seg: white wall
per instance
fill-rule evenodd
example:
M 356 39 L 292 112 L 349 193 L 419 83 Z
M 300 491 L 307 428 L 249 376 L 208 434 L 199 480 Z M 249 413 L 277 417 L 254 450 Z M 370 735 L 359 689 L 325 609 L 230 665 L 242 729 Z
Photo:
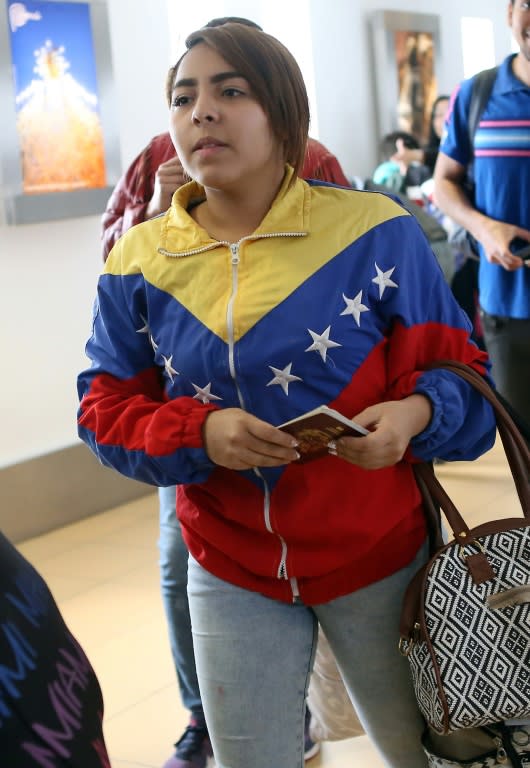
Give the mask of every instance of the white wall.
M 100 230 L 99 215 L 84 218 L 10 227 L 0 224 L 0 250 L 1 280 L 0 284 L 1 330 L 0 420 L 2 437 L 0 444 L 0 468 L 77 443 L 76 424 L 77 395 L 75 386 L 77 373 L 87 363 L 82 349 L 90 332 L 91 312 L 97 276 L 101 268 Z M 165 129 L 167 120 L 164 92 L 164 77 L 170 62 L 166 0 L 149 0 L 149 10 L 143 0 L 108 0 L 109 15 L 123 165 L 127 164 L 154 134 Z
M 75 387 L 76 374 L 85 363 L 83 347 L 90 330 L 90 319 L 95 283 L 100 268 L 99 217 L 77 219 L 15 227 L 0 226 L 0 258 L 2 277 L 0 289 L 2 374 L 0 378 L 1 467 L 76 443 L 75 414 L 77 406 Z M 510 40 L 505 21 L 507 0 L 445 0 L 443 6 L 436 0 L 241 0 L 205 0 L 199 5 L 199 23 L 218 15 L 242 15 L 254 19 L 293 48 L 305 24 L 282 26 L 282 10 L 287 2 L 294 2 L 299 13 L 311 12 L 310 24 L 315 72 L 308 73 L 309 64 L 303 63 L 308 77 L 315 75 L 319 138 L 337 154 L 348 174 L 368 175 L 376 162 L 377 140 L 369 42 L 368 13 L 379 8 L 443 14 L 441 34 L 443 70 L 439 75 L 440 90 L 450 90 L 462 76 L 459 15 L 491 16 L 495 24 L 497 61 L 509 51 Z M 183 0 L 150 0 L 148 5 L 142 0 L 108 0 L 122 157 L 125 167 L 152 135 L 165 129 L 167 117 L 163 91 L 165 74 L 173 52 L 167 10 L 170 5 L 174 24 Z M 274 25 L 270 15 L 277 10 L 280 16 Z
M 450 92 L 463 77 L 460 26 L 461 15 L 492 18 L 494 24 L 496 60 L 500 61 L 510 50 L 510 36 L 506 21 L 507 0 L 446 0 L 442 3 L 437 0 L 310 0 L 315 76 L 319 130 L 319 137 L 339 158 L 347 174 L 367 177 L 376 165 L 378 133 L 376 120 L 375 79 L 372 67 L 370 16 L 376 10 L 404 11 L 440 15 L 440 37 L 442 69 L 437 75 L 440 92 Z M 374 63 L 377 67 L 377 51 Z

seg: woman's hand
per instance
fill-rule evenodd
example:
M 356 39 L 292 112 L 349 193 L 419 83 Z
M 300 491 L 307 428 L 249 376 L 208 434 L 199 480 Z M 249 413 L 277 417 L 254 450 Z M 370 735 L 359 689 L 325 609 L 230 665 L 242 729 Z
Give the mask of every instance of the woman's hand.
M 203 429 L 203 433 L 206 453 L 214 464 L 236 470 L 245 470 L 257 467 L 277 467 L 296 460 L 300 457 L 296 449 L 297 442 L 292 436 L 238 408 L 229 408 L 211 412 L 206 419 Z
M 423 431 L 430 421 L 432 414 L 431 402 L 424 395 L 415 394 L 399 401 L 384 402 L 368 407 L 352 419 L 371 431 L 366 437 L 344 437 L 334 442 L 330 453 L 366 469 L 377 469 L 394 465 L 402 459 L 412 437 Z

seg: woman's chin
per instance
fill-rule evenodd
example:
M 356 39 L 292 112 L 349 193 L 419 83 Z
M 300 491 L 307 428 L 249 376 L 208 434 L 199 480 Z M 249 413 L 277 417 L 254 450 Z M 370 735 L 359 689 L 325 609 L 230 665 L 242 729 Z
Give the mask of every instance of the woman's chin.
M 239 179 L 234 177 L 233 174 L 222 173 L 211 170 L 200 170 L 194 175 L 194 179 L 203 187 L 222 191 L 226 189 L 227 191 L 238 185 Z

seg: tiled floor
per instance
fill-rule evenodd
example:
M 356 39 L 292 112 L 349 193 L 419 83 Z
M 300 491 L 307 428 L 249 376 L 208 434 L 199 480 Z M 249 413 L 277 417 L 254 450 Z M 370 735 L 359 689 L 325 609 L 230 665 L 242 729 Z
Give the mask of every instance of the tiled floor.
M 18 548 L 38 569 L 50 586 L 68 624 L 83 646 L 99 677 L 105 700 L 105 734 L 113 768 L 149 767 L 159 768 L 171 752 L 171 746 L 186 724 L 187 714 L 181 707 L 166 635 L 165 621 L 159 594 L 157 556 L 157 495 L 152 495 L 21 544 Z M 521 514 L 501 448 L 497 446 L 477 462 L 439 465 L 437 471 L 470 526 L 487 519 Z M 311 768 L 343 768 L 350 766 L 382 768 L 382 762 L 365 736 L 347 741 L 324 744 L 320 756 L 311 761 Z

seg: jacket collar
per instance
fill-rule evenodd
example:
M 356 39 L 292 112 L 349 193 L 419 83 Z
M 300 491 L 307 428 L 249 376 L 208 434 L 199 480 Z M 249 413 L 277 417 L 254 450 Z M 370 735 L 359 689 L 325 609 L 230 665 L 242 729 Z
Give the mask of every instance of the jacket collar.
M 193 181 L 178 189 L 174 194 L 171 206 L 162 219 L 158 251 L 164 255 L 179 256 L 191 255 L 204 250 L 209 250 L 220 245 L 219 241 L 212 239 L 208 233 L 194 221 L 188 212 L 194 204 L 205 199 L 205 193 L 202 186 Z M 266 215 L 257 229 L 245 239 L 257 239 L 264 237 L 287 235 L 304 235 L 309 233 L 311 194 L 309 185 L 298 178 L 289 189 L 289 184 L 294 172 L 293 168 L 287 165 L 283 181 L 278 193 Z

